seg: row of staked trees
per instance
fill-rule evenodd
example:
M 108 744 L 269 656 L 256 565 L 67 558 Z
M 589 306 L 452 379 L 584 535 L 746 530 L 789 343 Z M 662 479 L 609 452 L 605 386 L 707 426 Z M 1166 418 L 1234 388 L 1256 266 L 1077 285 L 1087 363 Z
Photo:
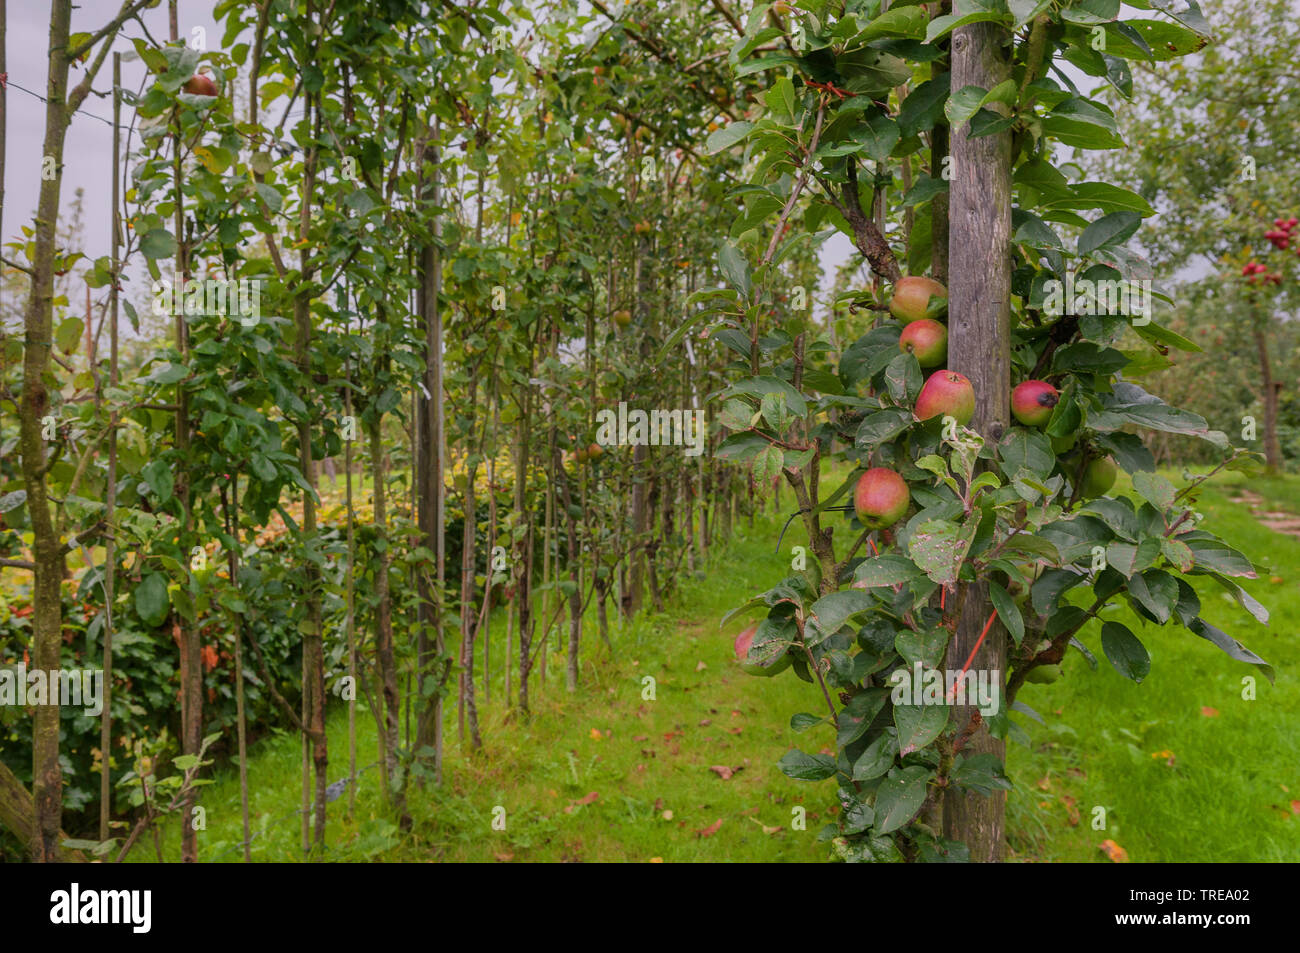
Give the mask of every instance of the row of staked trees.
M 115 14 L 74 33 L 70 0 L 51 3 L 45 142 L 55 174 L 42 180 L 36 215 L 5 248 L 5 269 L 22 291 L 22 325 L 3 329 L 3 573 L 14 590 L 2 654 L 36 669 L 102 667 L 107 691 L 102 718 L 51 705 L 4 711 L 0 821 L 40 861 L 123 856 L 168 814 L 180 815 L 183 859 L 197 860 L 201 785 L 213 744 L 238 755 L 244 782 L 245 856 L 249 857 L 247 743 L 269 724 L 293 725 L 303 740 L 302 840 L 305 851 L 326 845 L 330 778 L 356 779 L 355 714 L 368 708 L 380 735 L 379 771 L 396 817 L 409 825 L 409 784 L 438 784 L 452 698 L 462 743 L 480 746 L 479 695 L 506 687 L 506 703 L 525 715 L 549 660 L 570 691 L 581 690 L 583 656 L 612 649 L 613 618 L 663 606 L 678 574 L 701 566 L 756 498 L 749 476 L 713 452 L 724 436 L 714 429 L 701 456 L 658 446 L 592 448 L 599 409 L 702 409 L 746 342 L 680 329 L 694 292 L 717 285 L 716 246 L 729 223 L 739 160 L 706 159 L 701 142 L 754 107 L 723 62 L 738 27 L 730 12 L 487 1 L 476 5 L 390 0 L 216 2 L 202 8 L 224 31 L 209 50 L 186 44 L 199 3 L 167 3 L 167 37 L 146 28 L 161 0 L 125 0 Z M 114 103 L 116 161 L 101 186 L 113 194 L 112 240 L 67 243 L 62 169 L 67 131 L 94 94 Z M 257 314 L 195 306 L 151 315 L 153 282 L 256 283 Z M 351 751 L 330 751 L 324 727 L 330 699 L 346 698 L 352 717 Z M 509 658 L 489 658 L 482 634 L 493 617 L 508 629 Z M 812 296 L 799 293 L 800 311 L 774 304 L 773 335 L 807 318 Z M 817 281 L 811 250 L 788 261 L 789 287 Z M 89 306 L 55 288 L 71 273 L 92 290 Z M 322 471 L 345 482 L 341 507 L 322 497 Z

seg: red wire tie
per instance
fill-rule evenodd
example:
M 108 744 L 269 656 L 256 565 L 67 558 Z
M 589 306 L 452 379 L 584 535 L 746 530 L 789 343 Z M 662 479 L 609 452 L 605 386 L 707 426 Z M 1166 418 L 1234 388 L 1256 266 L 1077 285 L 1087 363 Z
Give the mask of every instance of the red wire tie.
M 981 646 L 997 615 L 996 608 L 990 615 L 984 626 L 982 631 L 965 664 L 949 695 L 948 701 L 951 703 L 955 697 L 957 687 L 961 682 L 964 676 L 971 666 L 976 654 Z

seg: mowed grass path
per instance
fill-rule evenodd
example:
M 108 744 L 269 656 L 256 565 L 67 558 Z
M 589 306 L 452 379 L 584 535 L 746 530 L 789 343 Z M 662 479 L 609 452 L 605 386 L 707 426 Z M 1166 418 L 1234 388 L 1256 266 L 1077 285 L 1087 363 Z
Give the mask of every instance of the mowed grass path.
M 562 656 L 552 655 L 545 689 L 534 678 L 531 720 L 508 716 L 501 704 L 502 619 L 493 620 L 493 701 L 480 707 L 485 749 L 472 755 L 457 745 L 454 698 L 447 710 L 447 756 L 442 787 L 411 785 L 412 832 L 400 833 L 383 804 L 376 768 L 361 773 L 355 817 L 347 817 L 347 795 L 329 804 L 328 860 L 445 861 L 823 861 L 828 853 L 816 834 L 829 819 L 834 785 L 791 781 L 775 765 L 791 746 L 829 751 L 829 729 L 797 735 L 787 727 L 790 714 L 824 707 L 819 691 L 788 673 L 771 680 L 745 676 L 732 665 L 730 644 L 740 620 L 719 631 L 717 622 L 727 611 L 788 573 L 790 546 L 800 542 L 793 527 L 777 557 L 775 543 L 781 519 L 760 517 L 694 577 L 685 578 L 667 613 L 614 629 L 614 658 L 600 645 L 590 613 L 580 691 L 572 696 L 564 690 Z M 1108 862 L 1098 845 L 1113 840 L 1135 861 L 1277 861 L 1300 860 L 1300 767 L 1298 650 L 1300 540 L 1266 530 L 1230 499 L 1231 474 L 1204 495 L 1201 508 L 1211 526 L 1261 564 L 1260 579 L 1245 586 L 1274 612 L 1270 626 L 1263 628 L 1231 604 L 1216 584 L 1199 585 L 1206 617 L 1273 663 L 1278 684 L 1256 677 L 1256 700 L 1242 700 L 1242 678 L 1256 673 L 1185 630 L 1145 625 L 1124 608 L 1106 613 L 1137 631 L 1153 657 L 1152 673 L 1140 686 L 1123 678 L 1104 660 L 1096 622 L 1081 634 L 1100 662 L 1095 673 L 1077 652 L 1067 657 L 1064 677 L 1053 686 L 1029 685 L 1020 696 L 1047 724 L 1017 715 L 1029 738 L 1008 745 L 1010 860 Z M 255 745 L 249 764 L 254 860 L 299 861 L 300 741 L 286 733 Z M 239 782 L 232 766 L 204 790 L 208 829 L 200 834 L 201 860 L 239 861 Z M 341 707 L 330 716 L 331 781 L 347 775 L 346 715 Z M 1248 485 L 1278 508 L 1297 498 L 1300 481 L 1252 482 Z M 363 703 L 358 706 L 359 766 L 376 760 L 374 721 Z M 178 841 L 174 829 L 165 836 L 164 855 L 175 859 Z M 806 830 L 793 829 L 793 807 L 807 808 Z M 131 859 L 152 859 L 152 845 L 142 841 Z M 1092 829 L 1095 807 L 1105 808 L 1105 830 Z M 655 700 L 644 698 L 646 676 L 654 678 Z
M 1113 670 L 1100 647 L 1100 622 L 1086 626 L 1081 638 L 1099 660 L 1094 673 L 1080 653 L 1068 652 L 1062 678 L 1052 686 L 1027 685 L 1018 698 L 1043 716 L 1046 726 L 1016 715 L 1032 736 L 1031 749 L 1014 743 L 1009 750 L 1010 775 L 1018 787 L 1010 798 L 1008 824 L 1014 857 L 1047 861 L 1100 859 L 1100 843 L 1112 839 L 1135 862 L 1299 861 L 1300 857 L 1300 545 L 1300 539 L 1263 528 L 1235 498 L 1234 486 L 1265 496 L 1271 508 L 1296 510 L 1300 504 L 1300 479 L 1262 480 L 1229 473 L 1215 478 L 1200 500 L 1205 526 L 1251 557 L 1259 568 L 1258 580 L 1237 580 L 1272 612 L 1268 627 L 1254 622 L 1214 581 L 1196 582 L 1204 617 L 1271 663 L 1277 675 L 1273 686 L 1253 667 L 1232 660 L 1210 643 L 1181 628 L 1146 624 L 1124 606 L 1102 614 L 1132 628 L 1152 657 L 1151 673 L 1138 685 Z M 1093 830 L 1094 808 L 1105 808 L 1106 830 Z M 1244 679 L 1254 676 L 1255 700 L 1243 699 Z M 1178 485 L 1184 484 L 1177 472 L 1165 473 Z
M 758 516 L 753 531 L 742 521 L 737 538 L 694 578 L 684 572 L 680 592 L 664 615 L 650 615 L 623 627 L 611 616 L 612 659 L 597 635 L 594 606 L 588 613 L 579 693 L 571 696 L 563 686 L 564 656 L 551 654 L 544 689 L 535 673 L 530 683 L 532 718 L 525 720 L 502 707 L 503 618 L 492 620 L 492 702 L 484 704 L 480 647 L 478 697 L 484 749 L 472 754 L 457 743 L 455 697 L 449 700 L 446 717 L 447 749 L 442 787 L 410 785 L 411 833 L 400 833 L 382 802 L 377 761 L 374 721 L 362 698 L 357 712 L 360 778 L 355 818 L 347 818 L 347 795 L 329 804 L 328 859 L 408 861 L 821 861 L 828 848 L 817 840 L 835 793 L 831 786 L 791 781 L 775 765 L 798 737 L 788 728 L 789 714 L 825 704 L 816 688 L 790 676 L 764 680 L 745 675 L 732 663 L 731 640 L 744 623 L 737 618 L 722 632 L 717 623 L 735 605 L 771 586 L 789 571 L 791 536 L 786 538 L 784 559 L 774 554 L 780 520 Z M 300 860 L 300 740 L 287 732 L 255 745 L 249 760 L 250 806 L 254 860 Z M 202 795 L 208 826 L 200 835 L 200 860 L 240 861 L 241 827 L 237 770 L 222 767 Z M 330 781 L 347 776 L 347 718 L 341 702 L 329 719 Z M 164 840 L 164 857 L 176 857 L 178 833 L 172 828 Z M 152 845 L 142 840 L 130 859 L 152 860 Z M 803 831 L 792 827 L 796 805 L 807 805 Z M 505 830 L 493 829 L 503 809 Z M 654 678 L 652 699 L 646 678 Z

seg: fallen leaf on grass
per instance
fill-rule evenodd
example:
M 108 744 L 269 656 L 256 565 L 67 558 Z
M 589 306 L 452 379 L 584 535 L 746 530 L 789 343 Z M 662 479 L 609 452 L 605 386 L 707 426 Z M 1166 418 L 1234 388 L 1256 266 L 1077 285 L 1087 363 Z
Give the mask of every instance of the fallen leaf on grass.
M 594 740 L 603 740 L 604 736 L 600 729 L 596 728 L 592 728 L 590 731 L 590 737 Z
M 579 799 L 570 803 L 563 811 L 567 814 L 571 814 L 580 806 L 585 806 L 595 802 L 599 797 L 598 792 L 592 792 Z
M 723 780 L 728 780 L 737 772 L 743 769 L 743 766 L 737 766 L 734 768 L 723 765 L 710 766 L 710 770 L 716 773 Z
M 697 664 L 695 671 L 699 672 L 707 669 L 707 666 L 705 662 L 701 660 Z
M 1129 861 L 1129 856 L 1127 851 L 1112 840 L 1108 839 L 1099 844 L 1099 849 L 1106 854 L 1111 861 L 1117 863 L 1125 863 Z
M 1070 826 L 1077 827 L 1080 822 L 1080 814 L 1075 799 L 1065 794 L 1061 799 L 1067 808 L 1068 816 L 1068 822 Z
M 1051 784 L 1050 777 L 1045 776 L 1037 781 L 1037 786 L 1040 790 L 1045 791 L 1051 790 L 1050 789 Z
M 711 825 L 705 828 L 695 831 L 696 836 L 703 838 L 712 836 L 719 830 L 723 822 L 723 818 L 719 818 Z
M 662 819 L 666 821 L 670 821 L 674 818 L 674 813 L 671 809 L 667 809 L 662 812 Z
M 1164 759 L 1167 766 L 1173 766 L 1175 762 L 1175 756 L 1173 752 L 1167 749 L 1165 749 L 1160 751 L 1151 753 L 1151 757 L 1156 760 Z
M 649 740 L 649 735 L 639 735 L 637 736 L 633 736 L 632 740 L 635 742 L 641 742 Z
M 1290 807 L 1293 814 L 1300 815 L 1300 800 L 1292 800 L 1290 803 Z
M 744 728 L 739 726 L 734 728 L 728 729 L 728 732 L 734 735 L 739 735 L 743 732 Z
M 697 725 L 701 727 L 706 727 L 711 725 L 711 719 L 702 719 Z
M 751 821 L 761 827 L 764 833 L 770 836 L 781 832 L 782 828 L 778 826 L 771 826 L 763 824 L 763 823 L 755 818 L 750 818 Z
M 512 861 L 514 856 L 513 853 L 507 852 L 499 852 L 494 854 L 496 859 L 501 862 L 507 862 Z
M 1217 717 L 1221 713 L 1216 709 L 1209 706 L 1201 706 L 1201 714 L 1206 717 Z
M 663 863 L 663 857 L 652 857 L 649 862 L 652 863 Z

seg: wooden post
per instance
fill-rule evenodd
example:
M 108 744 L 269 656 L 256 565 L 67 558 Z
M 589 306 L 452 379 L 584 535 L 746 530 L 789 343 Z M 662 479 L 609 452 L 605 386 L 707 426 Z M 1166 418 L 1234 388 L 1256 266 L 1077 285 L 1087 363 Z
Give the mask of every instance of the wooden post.
M 113 525 L 116 500 L 117 462 L 117 412 L 115 408 L 110 414 L 108 441 L 108 466 L 105 513 L 109 526 L 105 547 L 103 590 L 105 595 L 102 666 L 104 674 L 104 694 L 101 718 L 101 756 L 100 819 L 99 836 L 101 841 L 108 839 L 111 810 L 111 758 L 112 646 L 116 551 Z M 112 181 L 111 242 L 110 331 L 110 386 L 117 387 L 118 383 L 119 255 L 121 225 L 118 213 L 120 206 L 120 53 L 113 53 L 113 156 L 111 166 Z
M 968 123 L 951 130 L 952 174 L 950 189 L 949 299 L 950 368 L 969 377 L 976 395 L 976 411 L 970 425 L 990 443 L 997 443 L 1009 423 L 1009 390 L 1011 166 L 1010 132 L 970 139 Z M 978 23 L 957 29 L 951 43 L 952 89 L 973 85 L 991 89 L 1009 76 L 1010 33 L 998 24 Z M 944 802 L 944 835 L 969 844 L 971 861 L 1002 861 L 1004 854 L 1004 792 L 988 797 L 950 792 Z M 957 629 L 949 647 L 946 667 L 959 671 L 978 640 L 990 610 L 986 585 L 976 582 L 965 595 Z M 972 670 L 996 672 L 1000 691 L 1004 689 L 1006 662 L 1006 634 L 1000 623 L 993 625 L 972 664 Z M 964 749 L 964 754 L 991 752 L 1003 758 L 1004 745 L 981 726 Z M 960 734 L 975 711 L 971 706 L 954 707 L 951 727 Z

